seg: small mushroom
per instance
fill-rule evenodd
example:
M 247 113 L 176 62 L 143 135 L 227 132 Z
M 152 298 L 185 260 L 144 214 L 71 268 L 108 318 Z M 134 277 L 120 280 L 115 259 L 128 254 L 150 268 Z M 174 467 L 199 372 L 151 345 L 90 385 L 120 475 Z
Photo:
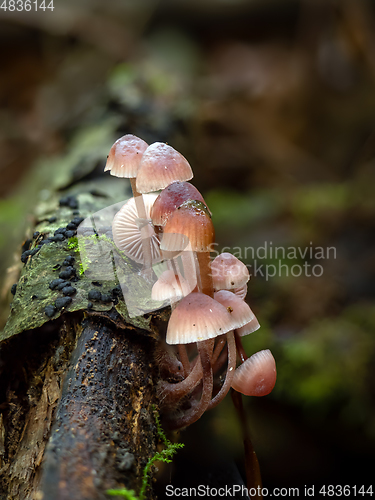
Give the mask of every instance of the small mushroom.
M 230 290 L 242 287 L 244 285 L 250 280 L 249 272 L 245 264 L 244 264 L 238 259 L 230 253 L 224 252 L 216 257 L 212 262 L 211 267 L 212 277 L 215 291 L 222 290 Z
M 191 183 L 187 182 L 175 181 L 162 190 L 158 197 L 156 199 L 151 210 L 151 218 L 154 226 L 164 227 L 172 213 L 187 200 L 195 200 L 200 201 L 205 204 L 205 202 L 200 192 Z
M 111 148 L 109 153 L 104 171 L 110 171 L 110 174 L 117 177 L 135 179 L 137 175 L 139 167 L 143 154 L 148 147 L 147 143 L 141 139 L 131 134 L 127 134 L 117 140 L 116 141 Z
M 258 352 L 254 354 L 240 365 L 235 372 L 232 383 L 232 388 L 241 393 L 248 396 L 264 396 L 269 394 L 275 386 L 276 380 L 276 367 L 275 360 L 270 350 L 266 349 Z
M 151 246 L 151 262 L 154 263 L 161 261 L 159 246 L 159 239 L 155 232 L 150 219 L 150 210 L 156 198 L 155 194 L 144 195 L 145 209 L 145 219 L 141 220 L 139 218 L 134 198 L 129 199 L 115 216 L 112 223 L 113 239 L 117 247 L 135 262 L 145 264 L 144 246 L 142 243 L 145 237 L 149 239 Z
M 141 163 L 139 169 L 136 182 L 136 187 L 139 193 L 148 193 L 157 191 L 163 189 L 175 181 L 187 181 L 193 178 L 193 173 L 187 160 L 177 151 L 172 147 L 164 143 L 158 142 L 152 144 L 144 151 Z
M 165 270 L 160 276 L 156 282 L 153 286 L 152 290 L 151 295 L 152 300 L 159 301 L 170 301 L 172 304 L 186 296 L 192 291 L 187 281 L 181 276 L 176 275 L 173 270 Z
M 160 248 L 164 251 L 179 251 L 188 250 L 196 252 L 199 266 L 199 275 L 197 276 L 200 290 L 203 293 L 213 297 L 213 287 L 210 269 L 211 260 L 210 257 L 210 252 L 214 239 L 215 234 L 210 212 L 206 206 L 200 201 L 192 200 L 187 200 L 173 212 L 164 228 L 163 236 Z
M 215 292 L 214 296 L 215 300 L 224 305 L 232 316 L 234 321 L 236 321 L 236 329 L 240 328 L 252 321 L 255 317 L 248 304 L 231 292 L 226 290 L 220 290 L 219 292 Z
M 214 338 L 236 328 L 237 324 L 226 308 L 221 304 L 209 296 L 199 292 L 193 292 L 182 299 L 172 313 L 168 323 L 166 340 L 168 344 L 185 344 Z
M 111 148 L 104 171 L 110 171 L 111 175 L 128 178 L 129 177 L 134 199 L 138 218 L 142 220 L 147 220 L 145 203 L 142 194 L 137 190 L 136 183 L 136 179 L 144 152 L 145 152 L 149 145 L 141 139 L 131 134 L 127 134 L 116 141 Z M 152 259 L 151 250 L 151 243 L 147 236 L 147 232 L 141 228 L 142 236 L 141 242 L 142 248 L 144 267 L 146 274 L 151 272 Z

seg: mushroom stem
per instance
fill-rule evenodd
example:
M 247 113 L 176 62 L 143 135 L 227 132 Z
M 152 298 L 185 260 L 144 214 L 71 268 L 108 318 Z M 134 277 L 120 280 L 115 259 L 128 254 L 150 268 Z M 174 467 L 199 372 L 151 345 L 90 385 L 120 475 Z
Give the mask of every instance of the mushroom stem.
M 202 377 L 202 367 L 200 358 L 198 357 L 197 361 L 187 377 L 183 381 L 176 383 L 172 383 L 163 381 L 159 385 L 159 397 L 163 406 L 173 404 L 178 401 L 185 396 L 190 392 L 197 386 L 200 381 Z
M 256 454 L 251 441 L 250 432 L 243 405 L 242 396 L 239 392 L 232 390 L 231 393 L 233 402 L 240 421 L 242 431 L 245 455 L 246 480 L 248 489 L 254 488 L 256 490 L 260 487 L 262 487 L 262 483 L 259 464 Z M 251 498 L 263 498 L 257 494 Z
M 184 373 L 184 377 L 186 377 L 190 374 L 191 370 L 189 358 L 186 350 L 186 346 L 183 344 L 178 344 L 178 349 L 179 357 L 183 367 Z
M 214 366 L 219 357 L 226 342 L 226 334 L 219 336 L 215 346 L 212 359 L 212 365 Z
M 228 359 L 228 354 L 226 350 L 223 350 L 217 358 L 214 364 L 213 365 L 213 369 L 214 373 L 217 373 L 227 361 Z
M 184 277 L 187 281 L 189 283 L 189 287 L 192 291 L 196 288 L 197 284 L 197 272 L 196 253 L 190 250 L 180 252 L 181 263 Z
M 211 270 L 211 263 L 210 252 L 197 252 L 197 257 L 199 266 L 200 286 L 200 291 L 205 294 L 213 298 L 214 294 L 213 284 Z
M 145 226 L 140 229 L 141 233 L 141 240 L 144 259 L 144 263 L 143 270 L 146 271 L 145 275 L 151 274 L 152 263 L 151 242 L 150 238 L 147 231 L 147 227 Z M 146 210 L 142 194 L 137 191 L 136 184 L 136 178 L 130 178 L 130 181 L 134 199 L 139 219 L 146 221 L 147 219 Z
M 201 361 L 203 372 L 203 386 L 202 395 L 200 401 L 200 407 L 198 413 L 193 421 L 196 421 L 204 412 L 207 408 L 211 400 L 212 395 L 213 383 L 213 372 L 211 362 L 213 346 L 214 342 L 210 339 L 205 341 L 197 342 L 197 346 Z
M 222 401 L 230 389 L 233 378 L 235 372 L 236 364 L 236 345 L 233 331 L 231 331 L 226 334 L 227 338 L 228 350 L 228 363 L 225 381 L 219 391 L 211 401 L 207 409 L 213 408 Z
M 203 381 L 202 393 L 199 402 L 193 403 L 192 408 L 180 418 L 173 419 L 169 423 L 170 430 L 178 429 L 190 425 L 198 420 L 207 409 L 212 397 L 213 381 L 213 374 L 211 362 L 213 343 L 211 338 L 209 340 L 197 342 L 197 346 L 200 358 L 199 366 L 201 364 L 203 371 L 202 381 Z
M 237 351 L 240 357 L 241 363 L 242 363 L 248 359 L 248 356 L 247 356 L 243 346 L 242 343 L 241 338 L 235 329 L 235 338 Z

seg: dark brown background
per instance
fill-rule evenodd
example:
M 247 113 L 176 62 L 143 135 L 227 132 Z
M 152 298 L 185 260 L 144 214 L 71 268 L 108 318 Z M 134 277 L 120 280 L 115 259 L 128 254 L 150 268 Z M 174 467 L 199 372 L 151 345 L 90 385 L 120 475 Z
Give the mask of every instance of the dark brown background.
M 375 18 L 373 2 L 364 0 L 244 1 L 205 0 L 195 1 L 93 1 L 54 0 L 54 12 L 20 13 L 0 11 L 0 175 L 0 265 L 3 277 L 2 322 L 7 316 L 10 286 L 16 281 L 19 246 L 41 190 L 28 190 L 40 159 L 64 155 L 79 130 L 101 125 L 113 116 L 120 117 L 115 138 L 129 131 L 149 141 L 167 141 L 189 159 L 195 174 L 194 184 L 200 189 L 213 214 L 219 247 L 261 247 L 266 243 L 284 247 L 336 247 L 336 259 L 307 259 L 308 264 L 322 264 L 324 271 L 322 277 L 253 277 L 249 285 L 248 301 L 263 327 L 245 342 L 248 353 L 270 347 L 278 365 L 278 382 L 271 396 L 246 403 L 266 487 L 336 484 L 370 485 L 374 466 L 375 416 L 374 381 L 375 328 L 374 285 L 375 167 Z M 187 444 L 176 460 L 172 484 L 183 486 L 217 481 L 237 482 L 235 462 L 243 474 L 241 439 L 238 424 L 229 398 L 224 404 L 180 436 Z M 284 259 L 286 266 L 303 265 L 303 259 Z M 269 254 L 262 264 L 279 264 Z

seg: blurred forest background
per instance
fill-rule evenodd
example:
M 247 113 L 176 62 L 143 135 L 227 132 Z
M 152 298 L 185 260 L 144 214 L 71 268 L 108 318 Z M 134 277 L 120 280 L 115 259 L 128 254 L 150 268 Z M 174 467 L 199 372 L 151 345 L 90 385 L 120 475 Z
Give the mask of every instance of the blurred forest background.
M 93 169 L 102 170 L 111 143 L 125 133 L 134 133 L 149 142 L 166 140 L 189 160 L 195 173 L 194 183 L 204 196 L 212 212 L 219 247 L 259 248 L 271 243 L 275 247 L 335 247 L 337 258 L 317 259 L 312 256 L 282 259 L 283 274 L 267 279 L 258 274 L 251 279 L 247 300 L 261 323 L 261 329 L 245 339 L 248 354 L 269 347 L 277 360 L 278 378 L 274 392 L 265 398 L 246 400 L 253 440 L 260 462 L 264 486 L 273 487 L 333 484 L 370 485 L 375 467 L 375 337 L 375 4 L 368 0 L 85 0 L 54 0 L 54 11 L 12 12 L 0 10 L 0 196 L 1 328 L 8 315 L 11 285 L 18 280 L 20 245 L 33 223 L 33 207 L 48 194 L 56 176 L 66 175 L 66 186 L 74 178 L 88 179 Z M 236 466 L 243 475 L 242 437 L 229 396 L 226 401 L 179 437 L 187 444 L 164 479 L 175 485 L 209 484 L 220 473 L 225 484 L 237 483 Z M 324 266 L 321 277 L 291 276 L 291 267 L 305 263 Z M 278 259 L 268 254 L 257 263 L 279 265 Z M 250 252 L 245 263 L 255 265 Z M 58 169 L 69 164 L 63 175 Z M 163 498 L 162 481 L 159 498 Z

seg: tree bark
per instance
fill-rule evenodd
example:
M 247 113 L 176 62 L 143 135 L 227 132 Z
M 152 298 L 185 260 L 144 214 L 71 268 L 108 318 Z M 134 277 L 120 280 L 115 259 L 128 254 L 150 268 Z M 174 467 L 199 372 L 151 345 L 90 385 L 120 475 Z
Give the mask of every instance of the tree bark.
M 94 267 L 81 262 L 82 254 L 75 245 L 75 238 L 45 243 L 34 255 L 28 256 L 20 277 L 7 324 L 0 336 L 0 498 L 11 500 L 33 499 L 38 500 L 92 500 L 108 498 L 105 490 L 124 487 L 139 492 L 143 467 L 155 453 L 158 440 L 153 409 L 157 404 L 155 388 L 159 374 L 153 355 L 161 331 L 167 327 L 168 311 L 141 314 L 150 309 L 138 269 L 123 257 L 120 267 L 117 261 L 115 273 L 96 276 Z M 63 193 L 79 201 L 79 216 L 86 217 L 125 198 L 122 179 L 100 179 L 75 185 Z M 51 237 L 59 226 L 67 226 L 78 212 L 57 202 L 60 194 L 54 193 L 48 203 L 38 208 L 35 228 L 39 233 L 30 245 L 35 249 L 43 238 Z M 61 291 L 51 290 L 49 284 L 70 267 L 64 263 L 67 257 L 74 258 L 73 270 L 69 280 L 75 289 L 72 301 L 62 308 L 56 307 L 51 319 L 46 313 L 46 306 L 54 306 L 63 296 Z M 112 270 L 114 260 L 110 241 L 99 233 L 100 252 L 98 270 L 108 267 Z M 139 315 L 130 317 L 118 284 L 130 294 L 133 308 Z M 100 291 L 102 299 L 90 303 L 89 292 L 94 289 Z M 151 488 L 146 498 L 154 498 Z M 108 255 L 113 258 L 104 262 Z

